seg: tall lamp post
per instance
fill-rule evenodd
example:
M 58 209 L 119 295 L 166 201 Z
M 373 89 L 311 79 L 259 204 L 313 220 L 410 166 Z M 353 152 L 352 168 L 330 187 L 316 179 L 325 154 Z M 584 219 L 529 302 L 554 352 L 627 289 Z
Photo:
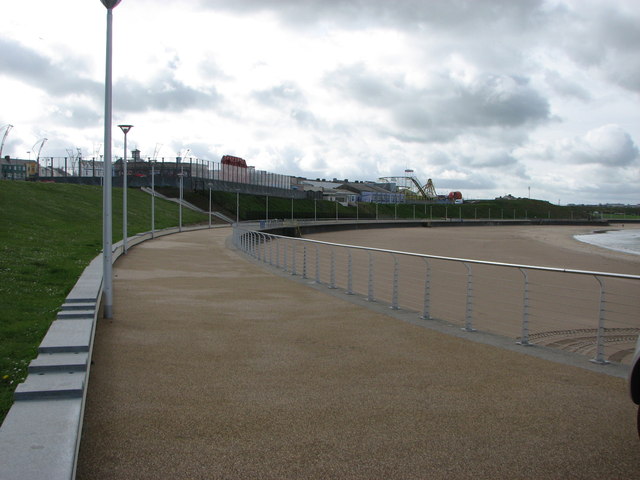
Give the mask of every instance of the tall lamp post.
M 131 125 L 118 125 L 124 134 L 124 145 L 123 168 L 123 253 L 126 254 L 127 252 L 127 239 L 128 235 L 127 228 L 127 182 L 128 175 L 127 158 L 127 135 L 130 130 L 133 126 Z
M 151 171 L 152 178 L 151 182 L 152 188 L 151 211 L 151 228 L 152 226 L 151 235 L 152 239 L 155 238 L 155 166 L 156 160 L 151 160 L 152 173 Z
M 182 161 L 181 159 L 181 169 L 179 174 L 178 174 L 180 178 L 179 183 L 179 232 L 182 232 L 182 215 L 183 193 L 183 183 L 184 173 Z
M 112 117 L 112 11 L 122 0 L 100 0 L 107 9 L 106 61 L 105 78 L 105 108 L 104 131 L 104 147 L 103 200 L 103 288 L 104 298 L 103 305 L 104 317 L 109 319 L 113 317 L 112 259 L 112 190 L 111 137 Z

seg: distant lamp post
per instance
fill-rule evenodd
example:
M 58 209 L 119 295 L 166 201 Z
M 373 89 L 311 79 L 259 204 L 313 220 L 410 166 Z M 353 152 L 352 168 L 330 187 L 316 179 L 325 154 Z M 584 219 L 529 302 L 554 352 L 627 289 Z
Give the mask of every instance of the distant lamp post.
M 155 168 L 156 160 L 151 160 L 151 173 L 152 177 L 151 184 L 152 191 L 151 208 L 151 239 L 155 238 L 155 195 L 156 197 L 155 190 Z
M 182 232 L 182 216 L 183 194 L 183 186 L 184 170 L 182 162 L 182 158 L 180 161 L 181 163 L 181 167 L 180 172 L 178 175 L 180 179 L 179 180 L 179 232 Z
M 236 227 L 239 223 L 239 190 L 236 190 Z
M 105 78 L 105 107 L 104 130 L 104 148 L 103 197 L 103 267 L 104 317 L 109 319 L 113 317 L 112 258 L 112 171 L 111 138 L 112 116 L 112 11 L 122 0 L 100 0 L 107 9 L 106 61 Z
M 128 189 L 127 180 L 128 176 L 127 157 L 127 135 L 130 130 L 133 126 L 131 125 L 118 125 L 124 134 L 124 144 L 123 167 L 123 253 L 126 254 L 127 252 L 127 240 L 128 234 L 127 223 L 127 187 Z
M 208 227 L 211 228 L 212 218 L 211 220 L 212 212 L 212 184 L 208 182 L 209 196 L 209 202 L 208 206 L 209 208 L 208 223 Z

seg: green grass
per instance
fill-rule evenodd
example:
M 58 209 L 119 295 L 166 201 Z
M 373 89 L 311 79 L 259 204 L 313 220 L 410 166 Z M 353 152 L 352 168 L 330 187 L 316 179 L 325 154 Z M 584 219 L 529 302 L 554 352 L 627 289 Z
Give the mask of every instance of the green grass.
M 37 355 L 37 348 L 67 295 L 90 260 L 99 254 L 102 248 L 102 187 L 65 184 L 0 181 L 0 422 L 4 418 L 12 403 L 12 396 L 16 386 L 24 380 L 28 363 Z M 128 192 L 128 235 L 151 230 L 151 196 L 131 188 Z M 178 207 L 174 203 L 156 200 L 156 229 L 178 225 Z M 122 239 L 122 189 L 113 189 L 113 242 Z M 183 221 L 184 225 L 207 221 L 205 216 L 183 208 Z

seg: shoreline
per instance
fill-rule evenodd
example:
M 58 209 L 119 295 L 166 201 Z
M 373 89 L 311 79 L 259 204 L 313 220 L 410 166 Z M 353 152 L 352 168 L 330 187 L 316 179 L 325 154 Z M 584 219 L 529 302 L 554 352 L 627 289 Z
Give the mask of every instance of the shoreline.
M 640 229 L 636 228 L 626 229 L 619 229 L 597 230 L 589 234 L 582 234 L 574 235 L 575 239 L 581 242 L 596 246 L 607 250 L 611 250 L 619 252 L 640 256 L 640 248 L 634 244 L 635 249 L 621 247 L 618 243 L 614 243 L 614 237 L 618 238 L 622 236 L 623 239 L 626 238 L 618 233 L 636 235 L 640 232 Z M 602 240 L 606 240 L 603 243 Z

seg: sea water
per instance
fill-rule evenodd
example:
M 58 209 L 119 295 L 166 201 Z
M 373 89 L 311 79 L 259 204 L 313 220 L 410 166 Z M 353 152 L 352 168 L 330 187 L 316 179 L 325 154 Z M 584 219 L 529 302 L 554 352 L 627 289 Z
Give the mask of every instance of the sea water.
M 640 255 L 640 227 L 639 229 L 619 230 L 611 230 L 582 235 L 576 235 L 573 237 L 577 240 L 597 246 L 613 250 Z

